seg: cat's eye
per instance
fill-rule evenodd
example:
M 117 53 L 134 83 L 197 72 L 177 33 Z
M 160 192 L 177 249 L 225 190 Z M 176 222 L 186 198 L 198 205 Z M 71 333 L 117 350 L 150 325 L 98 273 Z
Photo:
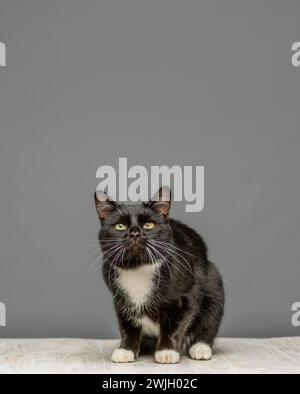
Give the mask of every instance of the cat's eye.
M 125 225 L 121 223 L 117 223 L 115 226 L 115 229 L 118 231 L 124 231 L 126 230 L 126 226 Z
M 150 230 L 154 228 L 155 224 L 154 222 L 148 222 L 144 224 L 143 228 L 147 230 Z

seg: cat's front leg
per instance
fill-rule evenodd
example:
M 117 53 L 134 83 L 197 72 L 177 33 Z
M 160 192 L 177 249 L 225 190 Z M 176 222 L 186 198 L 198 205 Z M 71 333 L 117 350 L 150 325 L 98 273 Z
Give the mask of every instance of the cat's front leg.
M 138 355 L 140 349 L 141 335 L 141 329 L 132 325 L 132 323 L 122 319 L 119 315 L 119 320 L 121 335 L 121 343 L 119 348 L 114 350 L 111 357 L 112 361 L 118 363 L 123 363 L 134 362 Z
M 172 364 L 180 362 L 180 354 L 177 349 L 177 344 L 173 334 L 174 334 L 176 328 L 175 325 L 172 325 L 172 321 L 167 318 L 161 321 L 160 326 L 160 334 L 156 351 L 154 355 L 155 360 L 157 363 L 168 364 Z

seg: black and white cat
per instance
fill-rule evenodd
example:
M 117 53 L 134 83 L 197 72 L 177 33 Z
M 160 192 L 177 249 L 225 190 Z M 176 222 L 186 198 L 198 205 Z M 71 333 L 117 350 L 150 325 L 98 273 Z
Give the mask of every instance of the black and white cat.
M 157 363 L 178 363 L 181 354 L 186 351 L 192 359 L 207 360 L 211 358 L 213 342 L 216 336 L 223 316 L 224 302 L 224 290 L 221 276 L 214 264 L 208 260 L 206 246 L 200 235 L 186 225 L 169 218 L 170 202 L 170 190 L 166 187 L 162 187 L 155 198 L 147 203 L 142 202 L 136 205 L 119 204 L 112 200 L 103 192 L 97 191 L 95 197 L 97 210 L 101 223 L 99 238 L 103 256 L 103 272 L 104 278 L 113 296 L 121 333 L 121 346 L 112 353 L 112 362 L 134 362 L 141 351 L 152 351 Z

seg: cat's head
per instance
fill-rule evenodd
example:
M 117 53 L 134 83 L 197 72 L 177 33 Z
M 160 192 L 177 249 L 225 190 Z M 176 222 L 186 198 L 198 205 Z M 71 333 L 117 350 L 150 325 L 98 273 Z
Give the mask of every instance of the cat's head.
M 165 243 L 170 243 L 172 236 L 172 231 L 168 221 L 169 213 L 171 202 L 171 195 L 169 187 L 162 187 L 154 197 L 148 202 L 141 202 L 135 205 L 121 204 L 111 200 L 107 194 L 99 190 L 95 194 L 96 209 L 101 223 L 101 229 L 99 233 L 99 239 L 105 260 L 113 264 L 123 266 L 127 268 L 143 264 L 150 264 L 155 262 L 159 256 L 155 252 L 158 246 L 164 247 Z

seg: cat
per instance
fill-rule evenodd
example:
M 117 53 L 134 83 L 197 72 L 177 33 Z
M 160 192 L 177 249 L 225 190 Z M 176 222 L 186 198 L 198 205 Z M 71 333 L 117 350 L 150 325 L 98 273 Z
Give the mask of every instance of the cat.
M 96 209 L 101 223 L 99 240 L 103 256 L 103 275 L 106 283 L 112 293 L 121 335 L 121 343 L 119 348 L 113 351 L 111 358 L 113 362 L 132 362 L 136 360 L 140 352 L 153 351 L 155 362 L 168 364 L 179 363 L 181 355 L 186 353 L 194 360 L 209 360 L 212 356 L 212 347 L 223 316 L 224 306 L 224 291 L 222 277 L 214 264 L 208 260 L 206 246 L 200 235 L 186 225 L 169 217 L 171 202 L 171 193 L 169 187 L 161 187 L 156 195 L 148 202 L 141 202 L 134 205 L 120 204 L 110 199 L 106 193 L 98 190 L 95 194 Z

